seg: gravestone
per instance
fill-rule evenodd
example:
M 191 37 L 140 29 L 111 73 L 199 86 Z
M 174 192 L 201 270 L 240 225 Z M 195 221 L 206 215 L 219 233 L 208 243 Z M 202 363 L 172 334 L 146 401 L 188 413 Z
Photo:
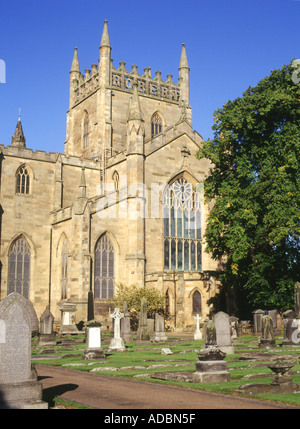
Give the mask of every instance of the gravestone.
M 112 314 L 110 316 L 114 321 L 114 336 L 111 341 L 108 350 L 108 352 L 119 352 L 128 351 L 125 347 L 123 339 L 121 338 L 120 323 L 120 319 L 124 317 L 124 314 L 120 312 L 120 308 L 116 308 Z
M 166 341 L 168 339 L 165 333 L 164 318 L 157 313 L 155 315 L 155 329 L 154 334 L 152 338 L 152 340 L 158 342 L 162 341 Z
M 299 345 L 300 339 L 298 335 L 300 331 L 300 320 L 296 319 L 296 315 L 294 311 L 292 310 L 288 310 L 282 314 L 283 318 L 284 326 L 284 338 L 282 342 L 282 346 L 284 346 Z
M 70 334 L 79 333 L 75 321 L 76 323 L 76 304 L 65 302 L 60 305 L 61 317 L 61 334 Z
M 265 314 L 262 318 L 262 323 L 261 338 L 259 342 L 259 347 L 265 348 L 274 347 L 276 346 L 274 333 L 273 322 L 272 317 L 267 314 Z
M 193 317 L 196 321 L 196 329 L 194 335 L 194 340 L 198 340 L 202 339 L 202 334 L 200 330 L 200 322 L 201 318 L 199 314 L 197 312 L 197 315 Z
M 225 361 L 226 353 L 222 352 L 218 347 L 213 346 L 209 346 L 201 350 L 198 356 L 198 361 L 196 364 L 196 372 L 193 373 L 192 380 L 194 382 L 225 382 L 230 380 L 230 375 L 227 366 L 227 362 Z
M 217 346 L 221 351 L 226 353 L 227 354 L 233 354 L 234 352 L 234 347 L 232 346 L 231 337 L 231 329 L 230 324 L 229 315 L 221 311 L 214 315 L 214 322 L 216 329 L 216 338 Z
M 132 341 L 132 335 L 130 325 L 130 314 L 128 310 L 127 302 L 125 301 L 124 300 L 123 307 L 123 312 L 124 316 L 121 320 L 121 337 L 125 343 L 126 342 Z
M 50 311 L 50 309 L 48 305 L 40 318 L 40 327 L 38 345 L 41 346 L 47 346 L 51 347 L 56 345 L 56 334 L 53 328 L 54 317 Z
M 238 318 L 234 316 L 230 316 L 229 320 L 230 320 L 231 335 L 231 339 L 237 339 L 238 337 Z
M 155 320 L 151 318 L 147 318 L 147 323 L 149 336 L 153 335 L 154 334 L 154 330 Z
M 254 335 L 257 335 L 261 333 L 261 327 L 262 329 L 261 321 L 264 314 L 264 311 L 260 309 L 258 309 L 252 312 L 253 316 L 254 330 Z
M 142 298 L 141 303 L 141 309 L 139 319 L 139 324 L 136 337 L 136 341 L 138 344 L 142 344 L 146 342 L 146 343 L 150 341 L 149 326 L 148 328 L 147 317 L 147 302 L 145 298 Z
M 216 330 L 215 324 L 214 324 L 213 320 L 208 320 L 205 325 L 205 347 L 212 347 L 217 345 Z
M 86 347 L 83 355 L 83 359 L 87 360 L 100 359 L 104 359 L 105 357 L 101 343 L 101 323 L 96 320 L 92 320 L 85 323 L 86 330 L 85 333 Z
M 279 335 L 280 333 L 278 329 L 277 322 L 277 318 L 278 314 L 277 310 L 269 310 L 268 313 L 268 315 L 272 318 L 273 324 L 274 333 L 275 335 Z
M 21 295 L 17 293 L 12 293 L 2 300 L 0 304 L 0 409 L 12 408 L 23 409 L 48 409 L 48 404 L 42 401 L 42 384 L 37 381 L 37 375 L 31 364 L 31 352 L 32 332 L 38 332 L 39 326 L 38 320 L 34 309 L 31 303 Z

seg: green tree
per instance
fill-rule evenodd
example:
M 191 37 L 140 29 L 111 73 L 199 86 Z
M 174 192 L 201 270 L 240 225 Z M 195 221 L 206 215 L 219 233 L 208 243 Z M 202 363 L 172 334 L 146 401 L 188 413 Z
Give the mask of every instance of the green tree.
M 211 161 L 213 167 L 205 181 L 205 198 L 207 202 L 213 200 L 214 204 L 209 214 L 205 238 L 208 250 L 215 259 L 224 261 L 220 276 L 225 288 L 233 289 L 237 293 L 243 293 L 250 305 L 268 308 L 286 309 L 293 306 L 293 285 L 299 279 L 300 267 L 299 255 L 300 245 L 299 203 L 300 199 L 299 163 L 300 151 L 300 85 L 295 78 L 295 68 L 292 63 L 279 70 L 273 70 L 269 76 L 263 79 L 254 87 L 250 87 L 244 92 L 243 96 L 228 102 L 214 113 L 214 137 L 204 142 L 202 148 L 197 155 L 198 159 L 205 157 Z
M 124 301 L 126 301 L 131 318 L 132 322 L 132 327 L 135 328 L 137 327 L 137 320 L 141 307 L 141 301 L 143 297 L 147 300 L 147 314 L 149 318 L 153 318 L 155 313 L 158 312 L 164 314 L 165 299 L 161 293 L 157 290 L 153 288 L 144 286 L 145 287 L 140 287 L 136 285 L 127 286 L 121 283 L 117 285 L 115 294 L 113 298 L 110 303 L 114 308 L 120 308 L 122 311 Z

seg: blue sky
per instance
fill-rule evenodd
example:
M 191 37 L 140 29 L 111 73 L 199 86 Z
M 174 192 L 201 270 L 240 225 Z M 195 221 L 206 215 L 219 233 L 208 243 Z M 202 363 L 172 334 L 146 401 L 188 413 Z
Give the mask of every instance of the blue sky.
M 19 0 L 1 1 L 0 14 L 0 58 L 6 63 L 6 83 L 0 83 L 0 144 L 9 145 L 18 119 L 18 108 L 22 108 L 22 123 L 28 147 L 49 152 L 63 152 L 66 129 L 66 115 L 69 99 L 69 73 L 72 61 L 74 46 L 78 47 L 81 72 L 98 62 L 103 23 L 107 18 L 114 65 L 118 67 L 120 61 L 125 61 L 127 70 L 134 64 L 138 64 L 138 71 L 142 74 L 144 68 L 150 66 L 154 77 L 155 71 L 160 70 L 164 80 L 169 72 L 173 75 L 173 79 L 177 84 L 181 45 L 185 41 L 190 71 L 190 83 L 191 105 L 193 109 L 193 127 L 206 139 L 212 136 L 213 112 L 229 100 L 238 97 L 250 86 L 254 86 L 272 70 L 283 66 L 295 58 L 300 58 L 299 32 L 300 0 L 223 0 L 205 1 L 199 0 L 147 2 L 132 0 L 128 2 L 116 0 L 110 2 L 98 0 Z

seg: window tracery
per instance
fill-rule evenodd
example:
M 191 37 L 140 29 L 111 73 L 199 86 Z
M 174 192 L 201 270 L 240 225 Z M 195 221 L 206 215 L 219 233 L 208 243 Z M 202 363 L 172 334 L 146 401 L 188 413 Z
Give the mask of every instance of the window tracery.
M 8 294 L 16 292 L 22 295 L 27 299 L 29 299 L 30 276 L 30 272 L 31 254 L 30 248 L 23 235 L 15 240 L 11 247 L 9 255 L 9 279 Z
M 114 294 L 114 248 L 112 243 L 109 237 L 106 234 L 99 238 L 96 245 L 95 252 L 94 282 L 94 295 L 96 299 L 105 299 L 112 298 Z
M 28 168 L 25 166 L 21 166 L 17 172 L 16 177 L 16 193 L 19 194 L 29 194 L 30 192 L 30 176 Z
M 166 270 L 199 271 L 202 269 L 201 242 L 201 203 L 199 193 L 194 190 L 191 183 L 187 182 L 187 180 L 182 177 L 171 184 L 167 189 L 164 196 L 163 206 L 164 226 L 164 267 Z
M 152 137 L 154 137 L 162 132 L 162 119 L 159 113 L 155 113 L 152 117 L 151 122 L 151 133 Z

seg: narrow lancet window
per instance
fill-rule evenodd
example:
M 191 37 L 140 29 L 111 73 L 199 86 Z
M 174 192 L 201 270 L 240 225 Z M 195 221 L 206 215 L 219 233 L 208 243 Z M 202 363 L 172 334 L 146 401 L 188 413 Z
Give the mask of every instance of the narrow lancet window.
M 30 275 L 30 269 L 31 255 L 30 248 L 27 242 L 23 236 L 22 236 L 15 240 L 11 247 L 9 255 L 9 281 L 8 294 L 16 292 L 22 295 L 27 299 L 29 299 Z
M 162 119 L 159 113 L 155 113 L 152 117 L 151 124 L 151 132 L 152 138 L 161 133 L 162 131 Z
M 114 293 L 114 282 L 115 278 L 114 273 L 114 248 L 112 243 L 110 239 L 107 235 L 103 235 L 105 236 L 100 237 L 96 245 L 95 252 L 94 285 L 94 295 L 96 299 L 108 299 L 113 297 Z
M 89 146 L 89 116 L 87 112 L 86 111 L 84 116 L 83 131 L 83 147 L 86 148 Z
M 30 192 L 30 177 L 28 168 L 25 167 L 27 166 L 21 166 L 17 172 L 16 177 L 16 193 L 19 194 L 29 194 Z

